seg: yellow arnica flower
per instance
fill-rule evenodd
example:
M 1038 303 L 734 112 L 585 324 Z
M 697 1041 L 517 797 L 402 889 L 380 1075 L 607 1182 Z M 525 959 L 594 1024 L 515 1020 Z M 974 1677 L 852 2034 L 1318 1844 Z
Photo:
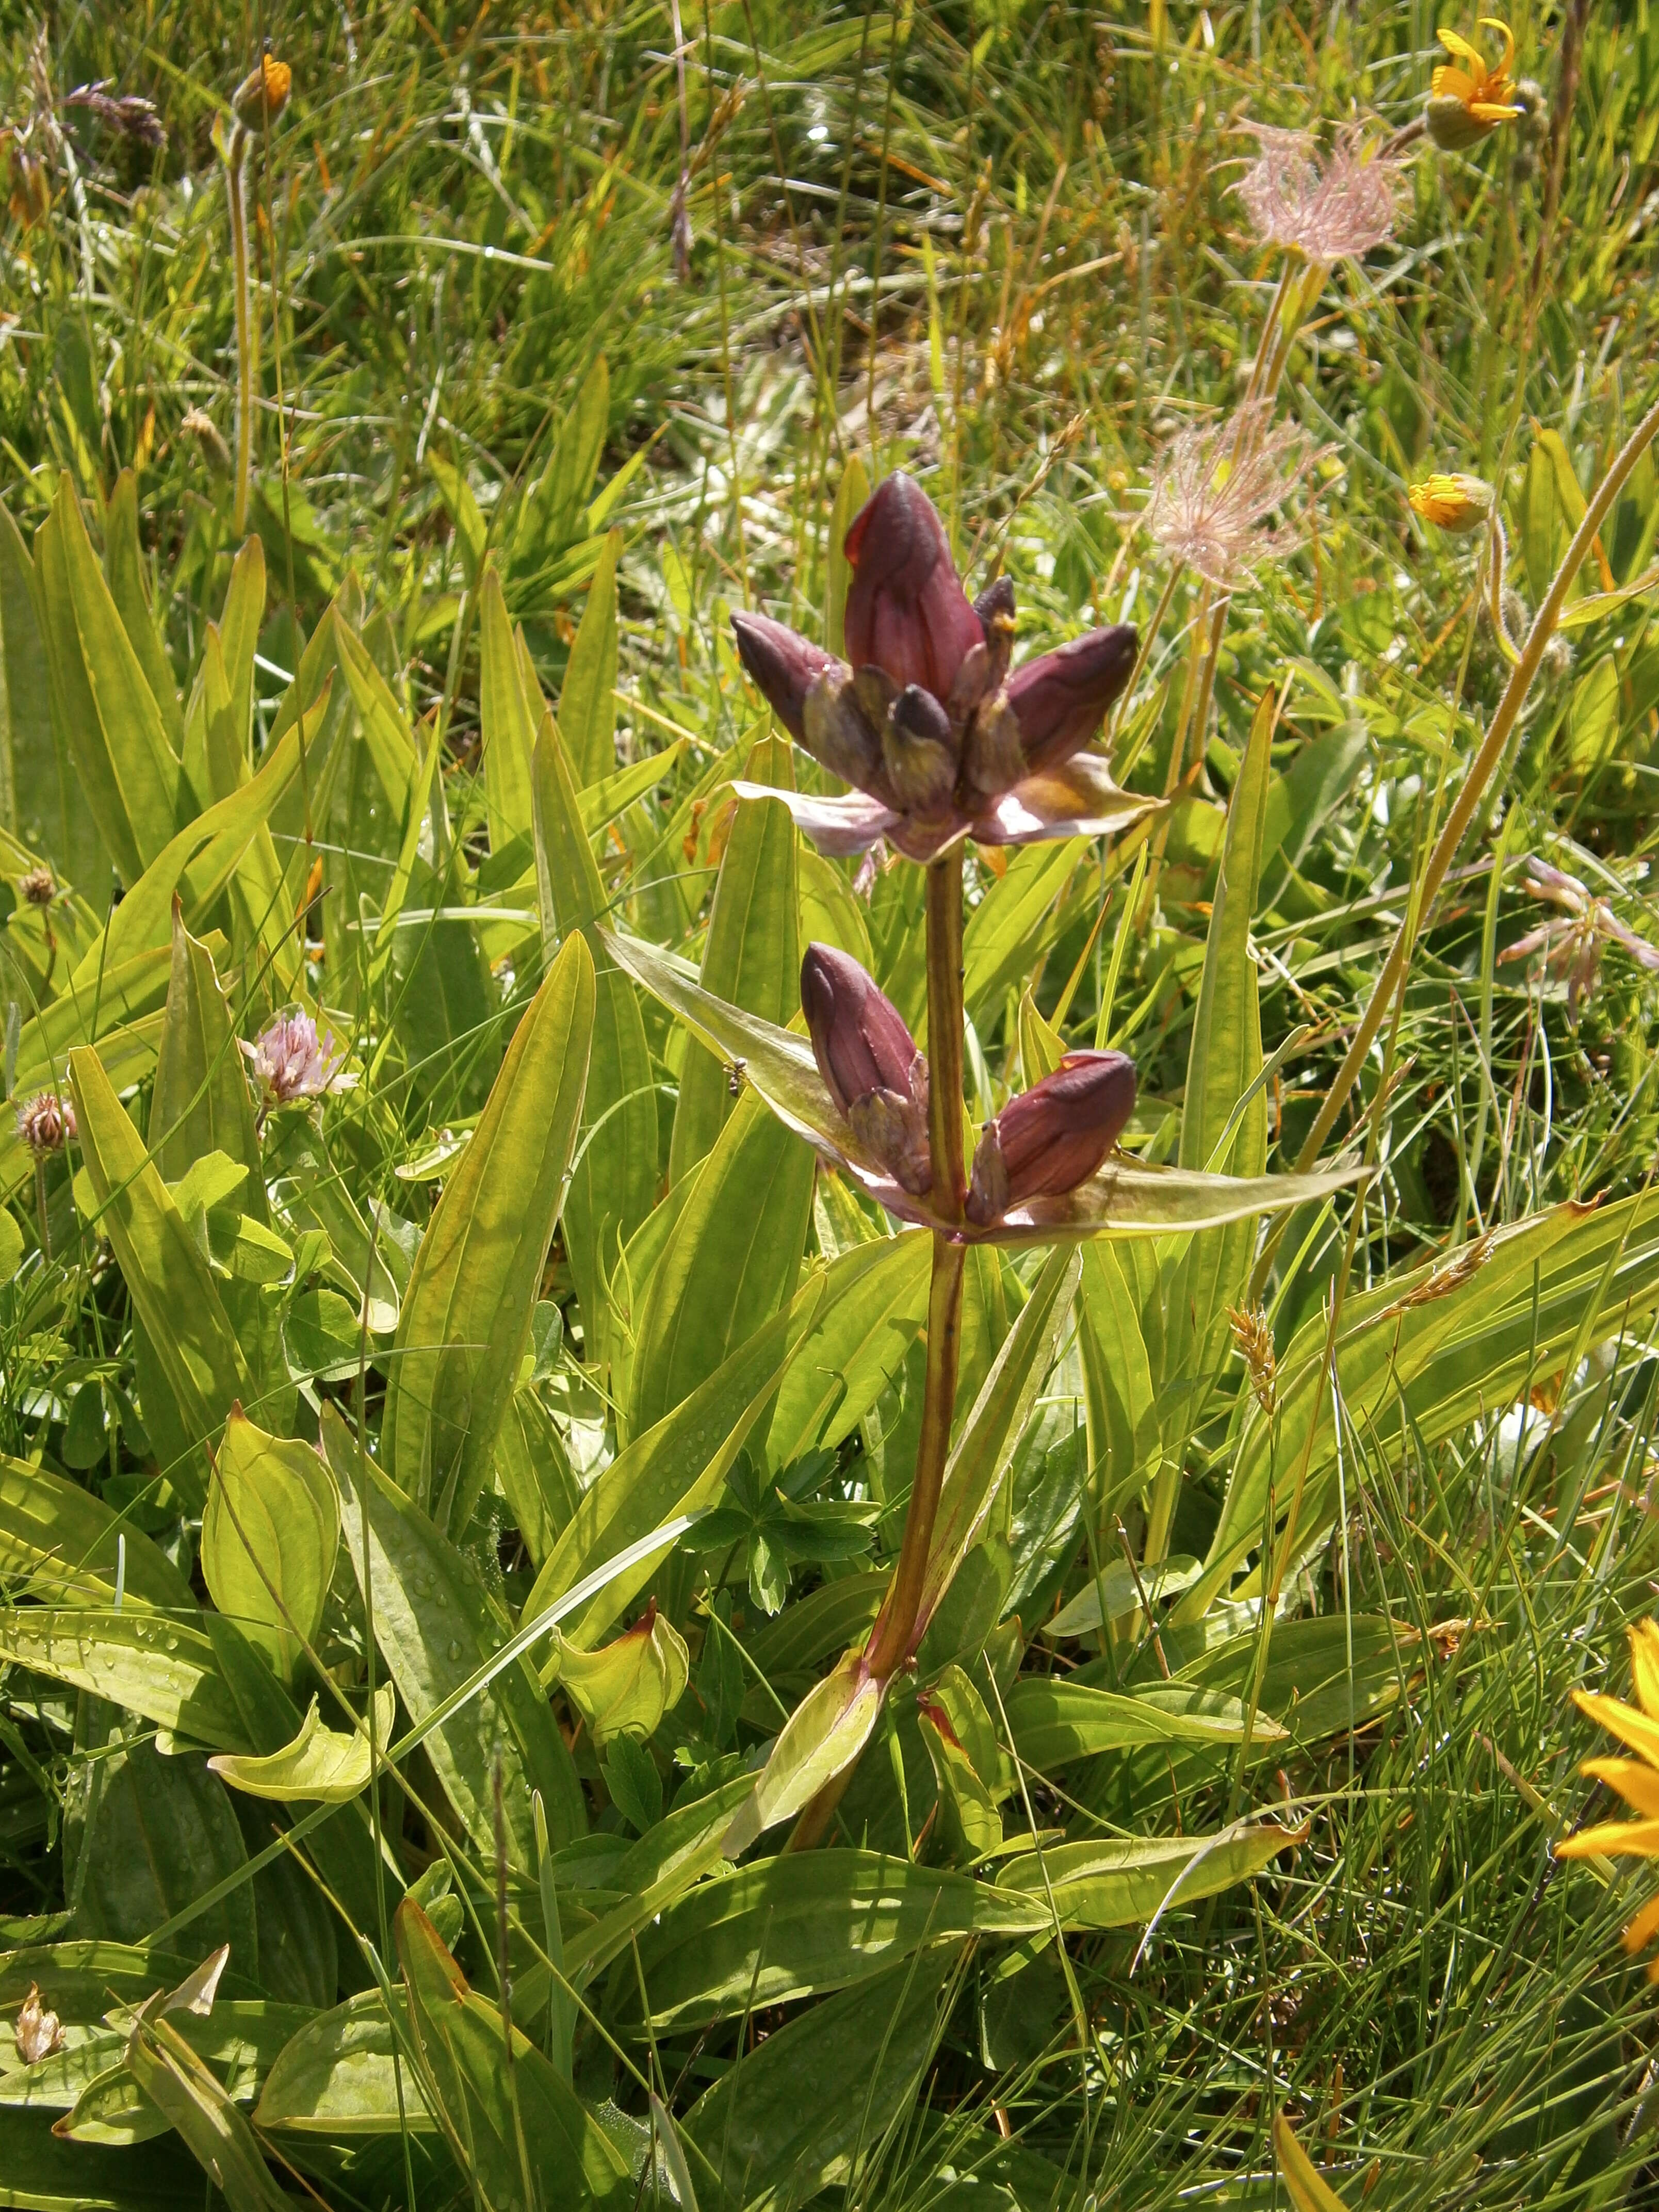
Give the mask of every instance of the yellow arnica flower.
M 238 86 L 231 102 L 238 118 L 250 129 L 259 130 L 277 117 L 288 102 L 292 85 L 291 66 L 267 53 L 262 55 L 258 66 Z
M 1452 60 L 1435 69 L 1426 113 L 1427 129 L 1435 143 L 1448 151 L 1460 151 L 1477 143 L 1495 128 L 1522 115 L 1510 72 L 1515 55 L 1515 40 L 1509 26 L 1499 18 L 1481 18 L 1480 27 L 1496 30 L 1504 40 L 1503 58 L 1493 68 L 1478 49 L 1457 33 L 1441 28 L 1437 35 Z
M 1659 1857 L 1659 1622 L 1647 1618 L 1630 1632 L 1632 1671 L 1638 1707 L 1606 1695 L 1575 1691 L 1577 1706 L 1640 1756 L 1593 1759 L 1581 1764 L 1582 1774 L 1607 1783 L 1624 1798 L 1638 1818 L 1594 1824 L 1559 1842 L 1554 1847 L 1557 1858 L 1607 1856 Z M 1659 1897 L 1644 1905 L 1622 1933 L 1626 1949 L 1634 1954 L 1659 1933 Z M 1659 1960 L 1648 1966 L 1649 1979 L 1659 1981 Z
M 1409 487 L 1407 496 L 1413 512 L 1420 518 L 1453 534 L 1467 534 L 1484 526 L 1491 513 L 1495 495 L 1492 486 L 1476 476 L 1457 473 L 1436 473 Z

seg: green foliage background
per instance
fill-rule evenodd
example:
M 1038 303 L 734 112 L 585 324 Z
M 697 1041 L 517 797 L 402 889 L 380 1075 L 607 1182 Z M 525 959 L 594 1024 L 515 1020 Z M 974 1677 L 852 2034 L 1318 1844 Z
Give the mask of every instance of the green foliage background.
M 1021 654 L 1105 621 L 1154 622 L 1170 568 L 1139 520 L 1168 440 L 1241 397 L 1278 270 L 1231 192 L 1256 121 L 1399 129 L 1421 110 L 1437 17 L 1410 4 L 838 7 L 136 5 L 0 10 L 10 210 L 0 221 L 0 982 L 8 1097 L 72 1097 L 79 1137 L 38 1175 L 7 1110 L 0 1161 L 0 2204 L 763 2205 L 995 2211 L 1282 2203 L 1270 2130 L 1283 2112 L 1349 2206 L 1639 2206 L 1653 2201 L 1653 2000 L 1617 1932 L 1647 1893 L 1640 1870 L 1553 1860 L 1550 1843 L 1596 1810 L 1573 1687 L 1627 1688 L 1622 1628 L 1651 1607 L 1659 1248 L 1652 976 L 1614 940 L 1584 1001 L 1512 947 L 1540 921 L 1527 856 L 1566 869 L 1645 940 L 1659 699 L 1659 481 L 1644 457 L 1614 507 L 1338 1135 L 1377 1170 L 1357 1194 L 1294 1212 L 1261 1286 L 1279 1366 L 1270 1416 L 1230 1341 L 1259 1247 L 1248 1230 L 1090 1243 L 1078 1274 L 982 1249 L 969 1262 L 958 1423 L 986 1514 L 908 1684 L 891 1697 L 823 1848 L 720 1847 L 784 1719 L 868 1627 L 899 1540 L 920 1416 L 926 1257 L 830 1174 L 606 949 L 602 927 L 684 955 L 718 995 L 787 1024 L 805 941 L 854 952 L 914 1022 L 924 1005 L 920 876 L 823 861 L 732 779 L 811 780 L 742 678 L 726 617 L 742 605 L 833 635 L 852 471 L 921 475 L 976 584 L 1000 562 L 1018 590 Z M 1140 1072 L 1133 1152 L 1245 1173 L 1294 1160 L 1508 678 L 1468 543 L 1419 525 L 1405 490 L 1432 468 L 1498 484 L 1521 635 L 1613 454 L 1653 397 L 1659 15 L 1567 3 L 1513 19 L 1551 131 L 1410 157 L 1395 240 L 1334 273 L 1293 346 L 1279 407 L 1322 452 L 1289 539 L 1232 597 L 1200 738 L 1176 760 L 1198 592 L 1179 578 L 1109 743 L 1122 781 L 1174 799 L 1152 836 L 969 859 L 969 1104 L 988 1115 L 1072 1043 L 1121 1045 Z M 249 544 L 196 413 L 230 440 L 236 374 L 226 190 L 214 134 L 265 34 L 295 72 L 292 102 L 249 159 L 261 380 Z M 237 1047 L 300 1005 L 333 1035 L 353 1087 L 266 1113 Z M 35 1984 L 66 2039 L 32 2069 L 6 2033 Z M 73 94 L 152 100 L 165 148 Z M 210 2003 L 186 1978 L 228 1942 Z

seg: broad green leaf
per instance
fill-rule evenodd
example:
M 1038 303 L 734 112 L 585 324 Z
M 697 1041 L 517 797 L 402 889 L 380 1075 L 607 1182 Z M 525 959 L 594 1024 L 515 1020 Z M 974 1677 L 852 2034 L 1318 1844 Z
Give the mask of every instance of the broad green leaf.
M 361 638 L 337 611 L 333 617 L 334 648 L 349 687 L 363 739 L 394 817 L 401 825 L 408 817 L 412 787 L 421 763 L 413 735 L 392 692 Z
M 451 1175 L 416 1256 L 394 1342 L 382 1438 L 383 1461 L 398 1486 L 432 1510 L 440 1525 L 463 1531 L 489 1478 L 495 1432 L 514 1383 L 561 1206 L 585 1089 L 594 1012 L 594 971 L 585 939 L 573 939 L 554 962 L 517 1030 L 468 1147 Z
M 378 1990 L 360 1994 L 331 2010 L 319 2014 L 300 2028 L 271 2064 L 252 2118 L 259 2130 L 349 2138 L 398 2133 L 403 2126 L 428 2134 L 437 2125 L 427 2107 L 417 2070 L 404 2059 L 398 2063 L 392 2026 Z M 407 2033 L 406 2004 L 399 1990 L 395 1998 Z
M 258 1218 L 265 1218 L 266 1203 L 250 1089 L 211 955 L 185 927 L 180 904 L 174 899 L 171 971 L 150 1109 L 150 1151 L 164 1179 L 177 1182 L 195 1160 L 216 1150 L 248 1168 L 247 1205 Z
M 95 1000 L 100 975 L 131 960 L 151 946 L 170 944 L 174 895 L 182 904 L 186 927 L 202 930 L 213 907 L 233 888 L 263 827 L 295 781 L 301 766 L 300 734 L 296 727 L 269 749 L 259 771 L 247 784 L 206 810 L 172 837 L 126 893 L 96 944 L 84 955 L 72 978 L 71 988 Z M 279 927 L 290 917 L 278 916 Z
M 145 2094 L 161 2110 L 234 2212 L 290 2212 L 291 2200 L 270 2173 L 252 2130 L 215 2075 L 167 2018 L 140 2018 L 134 2026 L 127 2049 L 127 2064 Z
M 544 958 L 574 931 L 585 934 L 595 964 L 595 1013 L 583 1140 L 566 1208 L 565 1233 L 591 1362 L 599 1359 L 604 1339 L 609 1253 L 630 1237 L 652 1210 L 659 1173 L 656 1080 L 633 982 L 619 970 L 597 927 L 607 907 L 582 818 L 575 781 L 556 726 L 544 714 L 533 761 L 536 848 Z
M 796 1316 L 781 1313 L 734 1351 L 713 1375 L 651 1430 L 637 1436 L 593 1480 L 525 1603 L 526 1618 L 536 1615 L 604 1565 L 676 1516 L 713 1504 L 723 1489 L 727 1472 L 775 1391 Z M 599 1639 L 652 1578 L 669 1547 L 631 1568 L 592 1600 L 567 1631 L 570 1642 L 586 1648 Z
M 629 2165 L 553 2066 L 516 2027 L 507 2027 L 497 2008 L 474 1995 L 430 1923 L 413 1901 L 405 1899 L 396 1916 L 395 1934 L 411 2025 L 436 2097 L 437 2112 L 455 2152 L 486 2203 L 501 2212 L 525 2205 L 538 2187 L 550 2205 L 628 2204 L 636 2194 Z
M 137 477 L 130 467 L 121 470 L 102 516 L 105 546 L 104 572 L 112 601 L 146 684 L 158 710 L 169 747 L 176 754 L 182 754 L 184 732 L 174 677 L 151 610 L 139 538 Z
M 321 1725 L 318 1699 L 313 1697 L 297 1736 L 277 1752 L 259 1757 L 217 1754 L 208 1760 L 209 1768 L 231 1787 L 244 1793 L 284 1802 L 347 1802 L 368 1785 L 371 1770 L 370 1743 L 367 1732 L 335 1730 Z M 395 1718 L 396 1692 L 387 1684 L 375 1692 L 374 1740 L 382 1751 L 390 1740 Z
M 68 471 L 63 472 L 52 514 L 37 536 L 35 553 L 45 617 L 45 638 L 56 715 L 68 744 L 84 799 L 125 882 L 131 888 L 179 830 L 185 797 L 181 762 L 168 737 L 161 710 L 133 647 L 91 546 Z
M 479 702 L 488 824 L 492 854 L 502 852 L 519 837 L 529 838 L 534 830 L 532 767 L 537 727 L 520 678 L 519 656 L 497 571 L 492 562 L 485 565 L 479 595 Z
M 1039 1632 L 1046 1638 L 1061 1639 L 1091 1636 L 1106 1623 L 1140 1610 L 1143 1595 L 1153 1601 L 1188 1587 L 1200 1573 L 1200 1562 L 1184 1555 L 1137 1569 L 1123 1558 L 1106 1561 L 1079 1593 L 1054 1618 L 1042 1625 Z
M 340 1522 L 336 1490 L 316 1449 L 307 1443 L 265 1434 L 234 1406 L 216 1456 L 201 1531 L 201 1563 L 208 1589 L 219 1612 L 236 1620 L 248 1640 L 291 1682 L 303 1658 L 302 1644 L 317 1638 L 337 1553 Z
M 150 1742 L 137 1742 L 112 1752 L 95 1764 L 94 1816 L 74 1840 L 79 1850 L 69 1882 L 80 1893 L 77 1923 L 86 1933 L 118 1942 L 136 1942 L 210 1890 L 242 1874 L 247 1856 L 236 1816 L 223 1786 L 195 1753 L 163 1758 Z M 258 1973 L 257 1925 L 252 1887 L 245 1880 L 191 1922 L 190 1941 L 212 1945 L 228 1942 L 243 1973 Z
M 579 806 L 582 825 L 590 837 L 596 836 L 613 821 L 647 794 L 670 781 L 673 770 L 687 745 L 682 738 L 663 749 L 601 778 L 580 793 Z
M 178 2212 L 180 2205 L 195 2203 L 202 2194 L 201 2172 L 179 2142 L 165 2140 L 151 2144 L 140 2160 L 122 2150 L 67 2142 L 52 2133 L 39 2116 L 0 2109 L 0 2184 L 12 2205 L 29 2207 L 29 2212 Z
M 94 1226 L 112 1247 L 137 1316 L 141 1320 L 173 1401 L 183 1436 L 191 1446 L 204 1447 L 239 1400 L 254 1401 L 255 1390 L 218 1295 L 208 1265 L 109 1082 L 95 1050 L 82 1047 L 70 1053 L 70 1067 L 83 1157 L 97 1208 Z M 176 1485 L 204 1498 L 198 1465 L 188 1463 L 167 1470 Z
M 1259 1695 L 1261 1707 L 1280 1717 L 1293 1746 L 1304 1749 L 1370 1724 L 1398 1704 L 1425 1662 L 1425 1646 L 1416 1632 L 1386 1617 L 1334 1614 L 1278 1622 L 1274 1627 L 1267 1668 L 1259 1676 L 1261 1638 L 1254 1628 L 1221 1640 L 1191 1658 L 1183 1657 L 1183 1640 L 1195 1632 L 1165 1627 L 1162 1639 L 1176 1673 L 1169 1687 L 1200 1689 L 1215 1697 L 1240 1699 Z M 1285 1754 L 1269 1741 L 1253 1754 L 1276 1762 Z
M 580 787 L 585 790 L 614 772 L 617 766 L 615 738 L 617 655 L 616 567 L 622 544 L 620 529 L 607 532 L 567 665 L 556 714 L 561 735 Z
M 629 1425 L 639 1435 L 671 1413 L 794 1296 L 811 1211 L 815 1156 L 757 1097 L 743 1098 L 700 1170 L 636 1313 Z
M 880 1718 L 886 1684 L 872 1675 L 862 1650 L 849 1651 L 832 1673 L 815 1684 L 792 1714 L 775 1741 L 751 1796 L 734 1818 L 721 1845 L 727 1858 L 738 1858 L 766 1830 L 799 1814 L 824 1787 L 847 1771 L 859 1758 Z
M 847 2178 L 855 2154 L 871 2150 L 890 2124 L 919 2097 L 942 2029 L 941 1998 L 960 1955 L 956 1947 L 942 1943 L 811 2008 L 768 2034 L 700 2098 L 683 2123 L 684 2134 L 711 2163 L 726 2201 L 757 2212 L 790 2212 Z
M 799 951 L 797 939 L 796 830 L 787 809 L 776 800 L 742 800 L 720 862 L 700 972 L 702 989 L 782 1027 L 799 1006 Z M 692 1037 L 688 1042 L 670 1148 L 669 1178 L 673 1184 L 711 1151 L 732 1108 L 732 1089 L 722 1060 Z M 746 773 L 756 782 L 793 784 L 788 747 L 782 739 L 768 739 L 754 747 Z
M 781 1467 L 817 1446 L 830 1449 L 852 1433 L 897 1371 L 925 1319 L 930 1267 L 930 1240 L 923 1234 L 908 1233 L 896 1238 L 873 1240 L 842 1254 L 824 1272 L 823 1290 L 810 1330 L 793 1346 L 768 1437 L 769 1456 Z
M 76 1605 L 62 1607 L 27 1607 L 0 1610 L 0 1657 L 139 1713 L 181 1739 L 219 1748 L 253 1750 L 240 1709 L 222 1675 L 216 1641 L 206 1621 L 198 1627 L 147 1613 Z
M 1103 1511 L 1138 1489 L 1159 1454 L 1160 1403 L 1143 1327 L 1149 1301 L 1142 1290 L 1135 1254 L 1148 1248 L 1120 1246 L 1107 1239 L 1093 1239 L 1085 1248 L 1079 1293 L 1079 1338 L 1091 1450 Z
M 361 1590 L 372 1606 L 374 1633 L 404 1705 L 416 1724 L 475 1674 L 508 1638 L 511 1627 L 474 1566 L 369 1460 L 359 1461 L 356 1440 L 331 1406 L 324 1413 L 323 1443 L 342 1495 L 341 1528 Z M 495 1828 L 493 1775 L 498 1757 L 502 1769 L 509 1857 L 521 1869 L 535 1867 L 529 1791 L 541 1790 L 554 1833 L 560 1844 L 585 1831 L 586 1818 L 580 1789 L 550 1707 L 526 1660 L 511 1663 L 450 1721 L 424 1740 L 447 1796 L 479 1847 L 493 1859 Z
M 68 750 L 66 733 L 55 726 L 47 653 L 42 633 L 41 594 L 32 556 L 8 507 L 0 514 L 0 823 L 51 860 L 60 878 L 71 883 L 93 900 L 99 902 L 109 881 L 110 862 Z
M 0 1455 L 0 1576 L 14 1604 L 25 1599 L 103 1607 L 111 1604 L 119 1578 L 125 1604 L 146 1610 L 194 1612 L 196 1601 L 188 1584 L 161 1549 L 136 1526 L 126 1522 L 97 1496 L 43 1468 Z
M 690 1676 L 689 1652 L 682 1637 L 653 1604 L 643 1619 L 612 1643 L 588 1652 L 568 1644 L 556 1629 L 553 1632 L 554 1657 L 547 1680 L 556 1680 L 599 1745 L 620 1734 L 648 1738 L 682 1696 Z
M 999 1848 L 1003 1840 L 1003 1826 L 995 1797 L 970 1759 L 950 1713 L 934 1693 L 926 1693 L 917 1700 L 919 1729 L 933 1765 L 937 1789 L 940 1838 L 946 1856 L 957 1864 L 973 1864 Z
M 693 1890 L 638 1935 L 640 1967 L 652 2025 L 660 2029 L 733 2016 L 861 1981 L 925 1946 L 978 1933 L 1024 1936 L 1054 1924 L 1046 1900 L 989 1887 L 967 1875 L 869 1851 L 841 1848 L 787 1855 L 752 1863 Z
M 223 750 L 234 757 L 238 784 L 246 781 L 251 772 L 256 650 L 265 608 L 266 572 L 263 545 L 257 536 L 248 538 L 234 560 L 219 628 L 220 646 L 228 698 L 229 727 Z M 271 743 L 283 733 L 273 725 Z
M 527 1387 L 517 1391 L 505 1414 L 496 1440 L 495 1468 L 497 1485 L 534 1567 L 540 1570 L 574 1514 L 582 1493 L 557 1429 L 534 1389 Z
M 1264 1712 L 1257 1712 L 1252 1725 L 1248 1710 L 1236 1699 L 1169 1684 L 1125 1695 L 1054 1676 L 1028 1675 L 1014 1683 L 1004 1702 L 1017 1750 L 1030 1767 L 1044 1775 L 1077 1759 L 1150 1744 L 1233 1745 L 1250 1737 L 1265 1742 L 1285 1741 L 1287 1731 Z
M 1281 1853 L 1306 1839 L 1307 1826 L 1291 1831 L 1274 1822 L 1241 1822 L 1216 1834 L 1152 1838 L 1108 1838 L 1035 1850 L 1006 1860 L 996 1876 L 999 1893 L 1045 1902 L 1051 1894 L 1063 1925 L 1079 1928 L 1127 1927 L 1145 1923 L 1176 1906 L 1184 1907 L 1222 1892 L 1260 1872 Z

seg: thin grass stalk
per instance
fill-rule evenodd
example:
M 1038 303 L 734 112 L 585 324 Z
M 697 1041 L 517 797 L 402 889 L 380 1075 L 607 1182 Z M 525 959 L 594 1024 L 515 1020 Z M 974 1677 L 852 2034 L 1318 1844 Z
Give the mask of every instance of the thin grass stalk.
M 1659 404 L 1655 404 L 1632 433 L 1597 488 L 1546 595 L 1494 715 L 1425 866 L 1415 900 L 1410 902 L 1349 1049 L 1296 1160 L 1298 1173 L 1310 1170 L 1341 1112 L 1408 967 L 1419 917 L 1425 921 L 1494 770 L 1500 761 L 1556 627 L 1569 589 L 1623 486 L 1659 429 Z
M 239 122 L 233 130 L 224 157 L 233 247 L 233 288 L 237 363 L 233 532 L 239 541 L 246 533 L 252 470 L 253 396 L 257 340 L 252 309 L 246 195 L 246 173 L 248 132 Z

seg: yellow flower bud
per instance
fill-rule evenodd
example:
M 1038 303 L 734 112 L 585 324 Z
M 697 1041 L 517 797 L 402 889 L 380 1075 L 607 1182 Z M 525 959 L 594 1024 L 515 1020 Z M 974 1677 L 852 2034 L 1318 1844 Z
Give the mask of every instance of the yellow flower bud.
M 232 97 L 232 106 L 240 123 L 250 130 L 261 131 L 277 118 L 288 102 L 292 85 L 292 68 L 267 52 L 262 55 L 258 64 L 238 87 Z
M 1409 488 L 1408 499 L 1413 510 L 1419 517 L 1453 534 L 1468 534 L 1485 526 L 1492 512 L 1495 496 L 1493 487 L 1474 475 L 1435 473 Z

